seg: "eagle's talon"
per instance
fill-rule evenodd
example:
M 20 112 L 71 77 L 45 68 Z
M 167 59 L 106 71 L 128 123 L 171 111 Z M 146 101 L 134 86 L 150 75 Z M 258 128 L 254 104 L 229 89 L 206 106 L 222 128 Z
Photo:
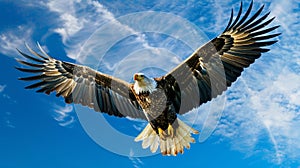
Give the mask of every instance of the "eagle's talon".
M 174 130 L 171 124 L 170 123 L 167 129 L 168 133 L 169 136 L 173 138 L 174 136 Z
M 161 139 L 165 140 L 166 138 L 165 139 L 166 134 L 165 131 L 160 128 L 158 128 L 158 132 Z

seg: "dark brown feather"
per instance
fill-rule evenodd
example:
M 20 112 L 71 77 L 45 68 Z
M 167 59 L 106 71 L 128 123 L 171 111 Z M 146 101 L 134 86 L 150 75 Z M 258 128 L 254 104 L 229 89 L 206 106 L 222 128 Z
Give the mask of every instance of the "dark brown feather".
M 43 92 L 47 94 L 56 91 L 56 96 L 63 96 L 66 103 L 78 103 L 92 108 L 96 111 L 101 112 L 120 117 L 126 117 L 146 119 L 144 114 L 141 108 L 132 94 L 131 87 L 133 85 L 126 82 L 108 75 L 98 72 L 87 67 L 57 60 L 51 57 L 45 53 L 39 45 L 39 47 L 43 55 L 36 52 L 26 45 L 32 56 L 26 54 L 18 50 L 21 55 L 28 59 L 28 61 L 33 61 L 39 63 L 37 64 L 21 60 L 16 61 L 31 68 L 25 68 L 15 67 L 22 72 L 34 73 L 34 76 L 18 78 L 21 80 L 28 81 L 38 81 L 26 87 L 26 89 L 40 88 L 36 92 Z M 116 102 L 122 102 L 117 105 Z
M 269 40 L 276 37 L 281 33 L 267 34 L 278 28 L 280 26 L 275 26 L 268 28 L 264 28 L 267 26 L 275 19 L 273 18 L 265 21 L 270 12 L 260 16 L 263 10 L 264 6 L 263 6 L 249 18 L 253 5 L 253 1 L 251 1 L 250 5 L 245 14 L 242 17 L 242 10 L 243 4 L 241 3 L 240 9 L 235 20 L 233 22 L 233 10 L 232 10 L 229 22 L 223 33 L 198 49 L 184 62 L 178 66 L 166 75 L 160 78 L 160 83 L 164 84 L 165 92 L 169 94 L 173 101 L 175 108 L 179 114 L 183 114 L 221 94 L 241 75 L 242 71 L 255 61 L 255 60 L 261 56 L 261 53 L 269 51 L 269 49 L 263 47 L 269 46 L 277 42 L 277 40 Z M 195 80 L 198 82 L 192 90 L 190 87 Z M 198 98 L 195 92 L 200 96 Z

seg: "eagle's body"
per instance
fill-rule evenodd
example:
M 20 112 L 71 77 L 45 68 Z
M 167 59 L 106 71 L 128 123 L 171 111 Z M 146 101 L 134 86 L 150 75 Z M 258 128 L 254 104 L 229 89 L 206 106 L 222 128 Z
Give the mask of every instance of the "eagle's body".
M 175 121 L 176 117 L 176 112 L 173 105 L 171 100 L 168 100 L 168 98 L 165 94 L 163 90 L 160 88 L 163 88 L 159 82 L 153 79 L 150 79 L 143 74 L 139 73 L 134 75 L 135 82 L 134 84 L 133 91 L 136 97 L 138 102 L 141 106 L 144 112 L 147 119 L 150 123 L 154 130 L 158 133 L 158 128 L 162 128 L 160 129 L 165 130 L 168 128 L 169 124 L 171 124 Z
M 160 145 L 161 154 L 176 155 L 183 152 L 184 147 L 189 149 L 190 143 L 195 142 L 190 133 L 198 134 L 198 132 L 180 120 L 177 116 L 184 114 L 223 93 L 241 74 L 243 70 L 251 64 L 265 52 L 270 51 L 264 47 L 278 42 L 275 40 L 270 40 L 280 34 L 268 34 L 280 26 L 276 26 L 269 28 L 265 28 L 274 18 L 267 20 L 269 13 L 259 17 L 263 9 L 263 6 L 249 18 L 248 17 L 251 11 L 253 2 L 251 2 L 250 6 L 242 18 L 242 5 L 235 20 L 233 22 L 233 11 L 231 14 L 230 20 L 224 32 L 204 45 L 200 47 L 183 62 L 166 75 L 157 78 L 151 79 L 141 73 L 134 74 L 134 83 L 130 83 L 114 77 L 94 70 L 88 67 L 67 62 L 57 60 L 51 57 L 38 45 L 42 54 L 37 53 L 26 45 L 29 50 L 34 56 L 31 56 L 19 51 L 22 55 L 32 62 L 19 60 L 17 61 L 32 68 L 18 68 L 20 71 L 37 74 L 38 75 L 28 77 L 20 78 L 21 80 L 32 81 L 38 80 L 38 82 L 26 87 L 27 89 L 40 88 L 37 92 L 43 92 L 47 94 L 56 91 L 56 95 L 65 97 L 65 103 L 77 103 L 92 108 L 96 111 L 105 113 L 119 117 L 128 117 L 142 119 L 149 122 L 145 129 L 136 137 L 136 141 L 143 140 L 142 144 L 143 148 L 150 147 L 151 152 L 155 152 Z
M 143 147 L 146 148 L 150 146 L 151 151 L 155 152 L 158 146 L 157 135 L 159 135 L 160 139 L 159 141 L 162 154 L 171 154 L 175 155 L 180 152 L 183 153 L 183 146 L 189 148 L 189 143 L 194 142 L 194 140 L 191 136 L 189 132 L 197 133 L 199 132 L 190 127 L 185 124 L 177 118 L 177 113 L 180 111 L 176 111 L 173 102 L 172 97 L 167 95 L 164 91 L 165 85 L 162 78 L 158 79 L 151 79 L 147 77 L 142 73 L 138 73 L 134 75 L 135 82 L 133 85 L 132 90 L 138 102 L 141 106 L 146 117 L 149 123 L 146 127 L 141 133 L 135 140 L 138 141 L 143 140 Z

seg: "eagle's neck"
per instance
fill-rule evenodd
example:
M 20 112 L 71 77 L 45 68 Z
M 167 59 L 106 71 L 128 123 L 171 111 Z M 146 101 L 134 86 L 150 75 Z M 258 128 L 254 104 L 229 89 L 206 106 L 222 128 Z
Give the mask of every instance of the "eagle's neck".
M 156 90 L 157 84 L 155 80 L 154 79 L 146 78 L 142 79 L 144 80 L 139 81 L 135 81 L 134 86 L 134 90 L 137 95 L 144 93 L 151 93 Z

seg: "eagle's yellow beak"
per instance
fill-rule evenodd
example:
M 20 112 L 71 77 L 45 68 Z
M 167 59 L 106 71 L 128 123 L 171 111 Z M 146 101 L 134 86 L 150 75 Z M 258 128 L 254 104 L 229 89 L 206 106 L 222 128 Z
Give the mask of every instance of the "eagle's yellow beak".
M 133 79 L 136 81 L 140 81 L 144 79 L 144 75 L 141 75 L 137 73 L 135 75 L 134 73 Z

